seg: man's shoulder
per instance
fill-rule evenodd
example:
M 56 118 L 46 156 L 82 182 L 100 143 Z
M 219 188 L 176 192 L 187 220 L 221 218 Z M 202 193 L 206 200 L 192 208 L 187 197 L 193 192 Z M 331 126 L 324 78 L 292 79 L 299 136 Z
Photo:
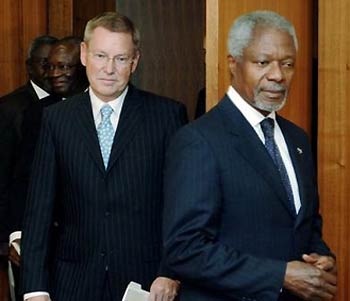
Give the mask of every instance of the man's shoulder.
M 36 100 L 35 92 L 34 94 L 33 92 L 28 85 L 25 85 L 20 87 L 6 95 L 2 96 L 0 99 L 0 109 L 1 111 L 5 110 L 8 113 L 19 111 L 23 109 L 31 103 Z
M 188 139 L 201 140 L 207 140 L 205 141 L 211 140 L 222 139 L 226 132 L 224 124 L 224 117 L 221 113 L 218 105 L 216 105 L 206 113 L 198 118 L 192 121 L 181 128 L 178 132 L 178 136 L 184 136 L 191 137 Z
M 290 120 L 287 119 L 279 115 L 276 116 L 277 120 L 277 121 L 283 132 L 284 131 L 288 131 L 288 132 L 304 136 L 307 136 L 307 134 L 304 129 Z
M 130 89 L 130 93 L 127 94 L 132 97 L 136 97 L 143 101 L 146 106 L 155 106 L 160 108 L 184 106 L 184 104 L 172 98 L 165 96 L 160 95 L 153 92 L 142 90 L 136 88 L 132 86 L 128 89 Z
M 45 105 L 44 111 L 49 113 L 52 114 L 68 114 L 77 106 L 83 103 L 89 104 L 88 103 L 90 98 L 87 92 L 83 92 L 70 97 L 66 99 L 58 101 L 57 100 L 53 98 L 47 100 L 51 103 Z
M 21 87 L 20 87 L 14 91 L 0 98 L 0 127 L 3 128 L 9 126 L 16 120 L 20 120 L 19 117 L 23 115 L 25 110 L 36 100 L 30 91 L 28 86 L 26 85 Z

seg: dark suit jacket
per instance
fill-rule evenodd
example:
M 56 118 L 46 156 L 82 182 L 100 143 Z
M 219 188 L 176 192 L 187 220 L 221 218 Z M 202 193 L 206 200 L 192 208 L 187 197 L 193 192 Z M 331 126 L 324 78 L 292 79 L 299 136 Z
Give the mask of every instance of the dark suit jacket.
M 165 257 L 170 269 L 174 272 L 182 283 L 181 301 L 204 300 L 249 300 L 270 301 L 277 300 L 282 287 L 287 261 L 300 260 L 303 253 L 316 252 L 322 254 L 331 254 L 321 236 L 321 218 L 318 213 L 319 205 L 312 158 L 307 137 L 303 130 L 277 115 L 277 120 L 285 137 L 298 181 L 302 206 L 296 220 L 288 208 L 287 197 L 277 169 L 263 144 L 254 130 L 227 96 L 216 107 L 207 114 L 179 131 L 170 145 L 166 160 L 165 179 L 164 231 Z
M 16 153 L 11 183 L 9 184 L 8 195 L 10 208 L 9 212 L 11 221 L 10 226 L 10 231 L 13 232 L 22 230 L 22 225 L 29 180 L 36 145 L 39 135 L 43 111 L 44 108 L 56 103 L 62 99 L 54 95 L 50 95 L 40 100 L 29 104 L 23 112 L 23 116 L 21 134 L 22 136 L 18 144 L 18 149 Z
M 23 292 L 40 291 L 48 291 L 54 301 L 69 300 L 101 300 L 105 276 L 109 278 L 114 300 L 120 300 L 127 285 L 131 280 L 141 283 L 145 289 L 149 289 L 151 283 L 157 275 L 168 275 L 163 265 L 158 272 L 161 256 L 162 244 L 161 235 L 162 189 L 163 185 L 162 176 L 165 151 L 171 136 L 187 119 L 184 106 L 165 98 L 130 87 L 124 102 L 107 170 L 105 170 L 101 155 L 88 93 L 82 93 L 56 105 L 51 106 L 44 111 L 42 128 L 35 155 L 23 230 L 22 257 Z M 55 210 L 58 214 L 59 228 L 52 253 L 48 251 L 51 245 L 49 231 Z M 55 254 L 50 258 L 52 266 L 49 270 L 47 263 L 47 254 Z
M 24 112 L 28 106 L 39 100 L 31 84 L 27 83 L 26 85 L 19 88 L 13 92 L 5 96 L 0 99 L 0 242 L 8 243 L 8 237 L 10 233 L 10 224 L 12 223 L 10 213 L 9 215 L 11 205 L 9 201 L 9 188 L 13 180 L 13 175 L 15 167 L 16 158 L 19 150 L 19 145 L 22 138 L 22 125 Z

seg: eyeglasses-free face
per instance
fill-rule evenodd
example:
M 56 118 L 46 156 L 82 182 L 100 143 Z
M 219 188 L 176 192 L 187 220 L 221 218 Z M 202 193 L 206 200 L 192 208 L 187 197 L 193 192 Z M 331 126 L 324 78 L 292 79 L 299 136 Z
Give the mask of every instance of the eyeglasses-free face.
M 85 66 L 91 89 L 101 100 L 108 102 L 118 97 L 123 92 L 129 81 L 132 74 L 136 69 L 139 58 L 139 52 L 135 50 L 135 46 L 132 40 L 132 35 L 128 33 L 118 32 L 112 32 L 102 27 L 98 27 L 94 29 L 88 42 L 83 42 L 81 46 L 81 61 Z
M 48 79 L 47 69 L 48 59 L 49 53 L 52 47 L 52 45 L 46 44 L 42 44 L 33 55 L 27 62 L 27 66 L 30 79 L 32 80 L 39 86 L 45 90 L 49 92 L 51 89 L 51 84 L 49 80 Z

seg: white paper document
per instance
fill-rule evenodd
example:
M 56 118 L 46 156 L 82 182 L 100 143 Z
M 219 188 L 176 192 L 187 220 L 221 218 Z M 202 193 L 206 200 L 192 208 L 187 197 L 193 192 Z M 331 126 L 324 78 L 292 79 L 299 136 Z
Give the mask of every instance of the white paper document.
M 122 299 L 122 301 L 148 301 L 149 295 L 150 293 L 147 291 L 143 290 L 140 284 L 131 281 L 126 289 L 126 290 Z

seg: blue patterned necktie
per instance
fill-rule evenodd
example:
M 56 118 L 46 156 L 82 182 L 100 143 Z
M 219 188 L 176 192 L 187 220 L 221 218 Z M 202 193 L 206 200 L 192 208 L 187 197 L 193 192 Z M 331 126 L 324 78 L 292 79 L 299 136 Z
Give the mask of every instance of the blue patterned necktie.
M 274 120 L 271 118 L 265 118 L 261 123 L 261 128 L 264 134 L 265 140 L 265 146 L 267 150 L 274 162 L 280 174 L 282 182 L 284 186 L 287 193 L 289 207 L 296 216 L 296 211 L 292 189 L 286 168 L 284 164 L 280 153 L 275 141 L 274 136 Z
M 110 117 L 113 111 L 112 107 L 109 105 L 104 105 L 100 110 L 102 118 L 100 123 L 97 128 L 97 132 L 102 156 L 105 168 L 107 169 L 110 154 L 113 142 L 114 136 L 114 130 L 111 122 Z

